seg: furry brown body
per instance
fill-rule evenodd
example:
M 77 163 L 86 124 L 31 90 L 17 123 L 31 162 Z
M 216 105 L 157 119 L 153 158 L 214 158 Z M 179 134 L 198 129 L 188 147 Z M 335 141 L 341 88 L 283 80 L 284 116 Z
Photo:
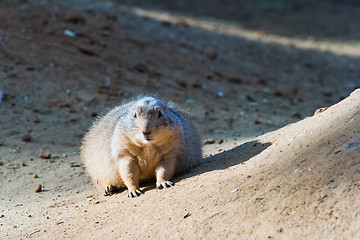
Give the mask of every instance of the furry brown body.
M 99 119 L 85 136 L 81 148 L 81 157 L 90 175 L 93 179 L 99 190 L 104 191 L 106 195 L 111 193 L 112 188 L 127 187 L 129 198 L 141 194 L 139 188 L 139 181 L 156 178 L 156 187 L 169 187 L 173 185 L 170 181 L 174 174 L 180 173 L 198 163 L 202 158 L 201 146 L 199 137 L 190 123 L 184 116 L 163 102 L 153 97 L 142 97 L 135 101 L 117 107 Z

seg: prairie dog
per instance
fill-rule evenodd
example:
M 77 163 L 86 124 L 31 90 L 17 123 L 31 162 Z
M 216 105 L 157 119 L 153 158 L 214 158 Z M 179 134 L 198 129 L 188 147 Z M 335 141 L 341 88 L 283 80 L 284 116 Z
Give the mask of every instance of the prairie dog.
M 184 116 L 169 105 L 154 97 L 141 97 L 136 100 L 116 107 L 104 116 L 99 118 L 84 137 L 81 148 L 81 157 L 89 174 L 100 191 L 104 191 L 104 195 L 111 195 L 113 189 L 127 187 L 127 193 L 129 197 L 135 197 L 141 194 L 139 187 L 139 181 L 156 178 L 156 188 L 163 188 L 170 187 L 174 184 L 170 181 L 173 176 L 190 168 L 202 160 L 202 154 L 200 138 L 191 124 Z

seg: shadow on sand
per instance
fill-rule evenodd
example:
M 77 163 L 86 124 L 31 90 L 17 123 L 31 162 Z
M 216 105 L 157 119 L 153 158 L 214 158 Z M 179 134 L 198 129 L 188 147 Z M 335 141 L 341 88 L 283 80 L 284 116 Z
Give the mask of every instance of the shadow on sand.
M 257 140 L 253 140 L 245 143 L 229 150 L 225 151 L 203 159 L 201 163 L 194 167 L 194 170 L 186 173 L 183 175 L 177 177 L 176 180 L 190 177 L 215 170 L 219 170 L 224 169 L 240 164 L 244 163 L 268 148 L 272 144 L 269 142 L 265 143 L 261 143 Z

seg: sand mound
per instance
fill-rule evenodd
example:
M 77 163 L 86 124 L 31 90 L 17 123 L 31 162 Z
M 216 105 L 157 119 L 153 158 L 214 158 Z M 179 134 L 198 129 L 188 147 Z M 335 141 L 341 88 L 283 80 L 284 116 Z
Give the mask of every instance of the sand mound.
M 356 90 L 351 96 L 318 115 L 303 120 L 262 136 L 257 139 L 261 144 L 271 144 L 267 148 L 245 163 L 245 167 L 240 164 L 228 170 L 232 172 L 224 181 L 238 186 L 237 196 L 237 200 L 224 205 L 222 209 L 227 216 L 218 216 L 211 220 L 214 230 L 224 217 L 227 221 L 222 226 L 227 229 L 231 229 L 234 237 L 240 233 L 263 239 L 270 236 L 285 237 L 292 239 L 312 238 L 317 239 L 334 238 L 334 232 L 343 233 L 344 239 L 352 239 L 359 238 L 359 230 L 360 224 L 359 215 L 360 203 L 356 200 L 360 190 L 359 172 L 360 168 L 359 150 L 360 144 L 360 91 Z M 228 156 L 233 159 L 241 160 L 242 152 Z

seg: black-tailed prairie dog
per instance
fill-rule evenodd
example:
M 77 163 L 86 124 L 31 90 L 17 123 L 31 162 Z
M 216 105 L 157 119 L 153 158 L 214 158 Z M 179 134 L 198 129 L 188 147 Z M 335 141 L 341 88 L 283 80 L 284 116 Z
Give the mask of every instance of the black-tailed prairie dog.
M 127 187 L 127 193 L 129 197 L 140 196 L 139 181 L 155 178 L 157 188 L 164 188 L 172 186 L 171 178 L 176 174 L 188 169 L 201 161 L 202 155 L 200 138 L 193 127 L 183 114 L 177 111 L 171 106 L 156 98 L 145 96 L 131 102 L 116 107 L 106 114 L 98 119 L 83 139 L 81 150 L 81 157 L 89 174 L 100 191 L 104 191 L 106 195 L 112 194 L 112 190 L 116 188 Z

